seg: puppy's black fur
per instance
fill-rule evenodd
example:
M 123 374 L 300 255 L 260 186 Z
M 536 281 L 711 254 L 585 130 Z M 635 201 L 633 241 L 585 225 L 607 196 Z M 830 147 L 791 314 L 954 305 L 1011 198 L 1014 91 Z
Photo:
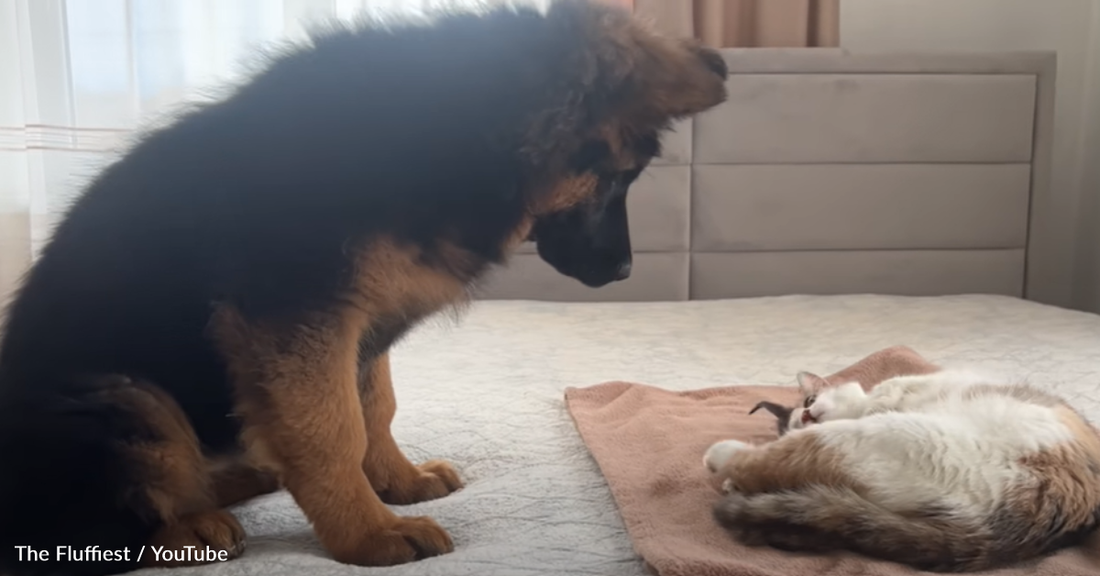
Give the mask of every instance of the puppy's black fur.
M 183 114 L 171 125 L 147 135 L 92 182 L 61 223 L 10 306 L 0 349 L 0 573 L 49 573 L 60 565 L 16 561 L 15 545 L 53 551 L 59 545 L 130 549 L 130 562 L 63 564 L 65 574 L 98 574 L 133 569 L 136 552 L 162 522 L 139 488 L 151 474 L 127 449 L 164 439 L 143 415 L 113 401 L 113 391 L 135 378 L 155 384 L 179 403 L 207 455 L 236 452 L 240 429 L 224 355 L 207 332 L 213 305 L 230 303 L 247 318 L 289 327 L 340 299 L 354 281 L 349 254 L 381 237 L 414 247 L 425 265 L 472 283 L 488 267 L 505 261 L 509 237 L 519 231 L 542 196 L 551 200 L 556 179 L 591 174 L 597 183 L 582 202 L 535 217 L 532 234 L 543 257 L 562 272 L 594 287 L 628 276 L 631 258 L 625 203 L 627 187 L 658 151 L 658 135 L 668 121 L 695 109 L 645 110 L 646 80 L 592 54 L 598 32 L 569 1 L 545 14 L 529 9 L 448 15 L 425 25 L 336 30 L 315 36 L 313 46 L 277 54 L 260 74 L 226 98 Z M 726 70 L 712 52 L 692 47 L 719 89 Z M 399 322 L 365 353 L 381 353 L 409 327 Z M 457 261 L 441 247 L 441 238 L 474 256 Z M 646 53 L 634 67 L 658 66 L 660 56 Z M 603 140 L 609 128 L 619 129 L 611 142 Z

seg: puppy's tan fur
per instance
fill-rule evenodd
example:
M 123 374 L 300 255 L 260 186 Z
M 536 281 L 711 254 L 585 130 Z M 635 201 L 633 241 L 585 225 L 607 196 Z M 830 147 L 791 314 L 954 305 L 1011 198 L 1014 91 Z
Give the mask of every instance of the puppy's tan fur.
M 414 465 L 401 453 L 389 429 L 397 407 L 389 365 L 389 348 L 420 320 L 467 301 L 472 287 L 527 239 L 538 236 L 540 255 L 564 274 L 600 286 L 628 274 L 630 253 L 625 191 L 659 149 L 659 137 L 675 121 L 723 102 L 727 70 L 720 55 L 692 40 L 661 36 L 623 9 L 595 0 L 555 0 L 544 13 L 495 10 L 475 18 L 447 15 L 426 23 L 388 28 L 336 29 L 313 37 L 309 46 L 275 57 L 269 67 L 226 99 L 195 111 L 143 141 L 91 187 L 60 229 L 14 307 L 3 348 L 3 385 L 17 400 L 2 413 L 43 415 L 0 429 L 0 456 L 15 458 L 21 470 L 65 470 L 7 441 L 27 433 L 75 455 L 94 444 L 95 499 L 73 492 L 64 515 L 76 511 L 73 527 L 63 529 L 13 492 L 64 493 L 64 474 L 43 472 L 0 498 L 0 508 L 19 518 L 0 526 L 0 544 L 86 538 L 100 527 L 128 526 L 110 537 L 132 548 L 150 543 L 175 548 L 202 541 L 238 555 L 244 533 L 224 507 L 284 486 L 305 513 L 322 545 L 337 561 L 370 566 L 397 564 L 449 552 L 454 542 L 430 517 L 400 517 L 386 506 L 440 498 L 463 486 L 454 466 L 439 460 Z M 125 426 L 100 426 L 51 412 L 43 381 L 66 400 L 125 421 Z M 78 375 L 106 369 L 149 376 L 145 384 L 92 381 L 109 396 L 89 399 Z M 408 53 L 407 42 L 439 47 L 443 63 Z M 91 432 L 93 439 L 55 438 L 50 427 Z M 74 302 L 74 277 L 90 286 L 91 301 Z M 10 551 L 0 545 L 0 570 L 12 562 Z

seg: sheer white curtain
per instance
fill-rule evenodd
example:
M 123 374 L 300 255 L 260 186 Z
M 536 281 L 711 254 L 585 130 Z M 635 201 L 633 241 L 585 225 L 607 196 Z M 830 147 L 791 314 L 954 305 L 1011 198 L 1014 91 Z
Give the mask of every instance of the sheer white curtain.
M 432 10 L 440 6 L 481 7 L 500 0 L 0 0 L 0 303 L 4 302 L 50 232 L 54 221 L 90 177 L 125 146 L 130 131 L 183 101 L 204 97 L 204 90 L 231 81 L 244 71 L 249 51 L 275 41 L 299 39 L 310 24 L 330 18 L 351 19 L 362 11 L 382 13 Z

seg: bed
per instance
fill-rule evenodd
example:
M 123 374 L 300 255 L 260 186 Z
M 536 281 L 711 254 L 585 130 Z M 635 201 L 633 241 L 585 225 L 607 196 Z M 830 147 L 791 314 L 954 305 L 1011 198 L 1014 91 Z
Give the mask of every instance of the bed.
M 652 573 L 633 551 L 611 495 L 564 408 L 563 389 L 622 379 L 676 390 L 740 384 L 790 384 L 801 368 L 828 374 L 886 346 L 904 343 L 937 364 L 978 367 L 1025 378 L 1071 398 L 1089 417 L 1100 420 L 1100 316 L 1057 307 L 1066 279 L 1064 257 L 1051 240 L 1059 223 L 1050 220 L 1049 175 L 1054 56 L 1047 53 L 946 54 L 851 54 L 838 50 L 725 50 L 731 72 L 729 102 L 693 121 L 682 122 L 665 141 L 666 155 L 647 171 L 631 195 L 630 211 L 637 255 L 632 279 L 597 291 L 556 275 L 528 247 L 479 290 L 479 298 L 460 318 L 440 317 L 412 333 L 391 354 L 399 407 L 394 433 L 413 459 L 446 458 L 455 463 L 468 484 L 464 490 L 437 501 L 396 509 L 403 514 L 430 514 L 451 531 L 458 549 L 449 555 L 391 568 L 361 568 L 336 564 L 320 548 L 301 512 L 285 492 L 259 498 L 234 509 L 251 535 L 246 555 L 230 563 L 176 570 L 172 574 L 341 575 L 640 575 Z

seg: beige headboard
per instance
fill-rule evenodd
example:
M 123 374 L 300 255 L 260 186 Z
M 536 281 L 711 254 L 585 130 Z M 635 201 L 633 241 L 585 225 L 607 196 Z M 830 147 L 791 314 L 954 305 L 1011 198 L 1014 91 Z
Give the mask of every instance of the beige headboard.
M 633 277 L 597 290 L 557 274 L 526 245 L 507 268 L 494 275 L 482 290 L 483 297 L 553 300 L 684 300 L 796 294 L 873 293 L 911 295 L 990 293 L 1027 297 L 1053 280 L 1044 275 L 1043 212 L 1047 204 L 1052 120 L 1054 54 L 1048 53 L 940 54 L 852 54 L 832 49 L 732 49 L 724 52 L 731 71 L 727 103 L 681 125 L 664 140 L 665 155 L 645 172 L 632 189 L 628 204 L 635 256 Z

